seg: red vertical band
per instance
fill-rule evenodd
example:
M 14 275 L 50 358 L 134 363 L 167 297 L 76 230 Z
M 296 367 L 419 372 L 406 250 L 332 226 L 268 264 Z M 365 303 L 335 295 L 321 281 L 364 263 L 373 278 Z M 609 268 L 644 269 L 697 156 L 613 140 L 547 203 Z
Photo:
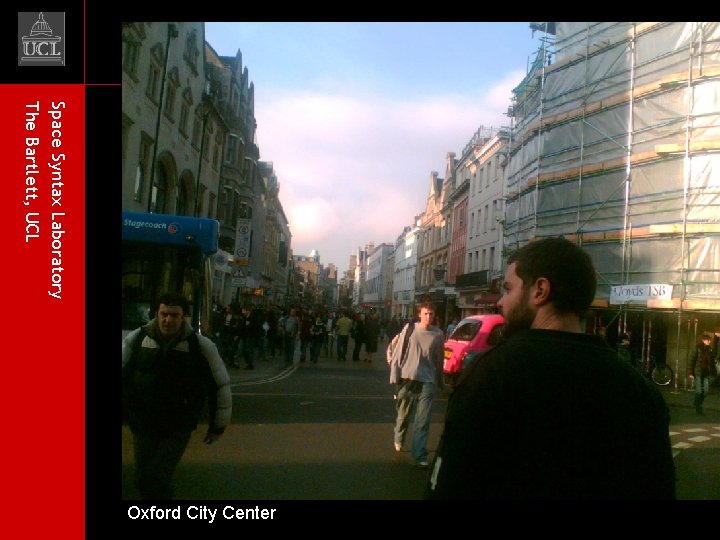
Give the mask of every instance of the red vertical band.
M 23 525 L 25 537 L 53 536 L 59 526 L 67 537 L 82 538 L 84 528 L 84 502 L 85 288 L 85 177 L 85 89 L 83 85 L 1 85 L 0 90 L 3 113 L 0 146 L 2 150 L 4 195 L 0 198 L 4 250 L 0 269 L 4 291 L 3 297 L 6 343 L 2 392 L 0 398 L 8 421 L 0 458 L 6 465 L 4 484 L 12 489 L 12 495 L 5 498 L 5 512 Z M 49 493 L 40 512 L 32 500 Z

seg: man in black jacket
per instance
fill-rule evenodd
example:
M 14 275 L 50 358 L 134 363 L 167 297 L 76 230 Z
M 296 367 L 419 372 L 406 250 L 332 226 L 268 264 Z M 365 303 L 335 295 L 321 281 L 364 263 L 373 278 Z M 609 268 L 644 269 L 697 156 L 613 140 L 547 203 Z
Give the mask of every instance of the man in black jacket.
M 696 411 L 700 415 L 704 415 L 703 402 L 708 393 L 711 380 L 717 376 L 715 361 L 716 354 L 712 348 L 713 334 L 709 332 L 704 332 L 693 353 L 688 370 L 688 376 L 695 389 L 694 401 L 693 404 Z
M 617 355 L 600 337 L 583 333 L 582 320 L 593 299 L 596 287 L 595 271 L 590 258 L 579 246 L 561 238 L 549 238 L 531 242 L 510 255 L 504 283 L 504 295 L 499 303 L 506 321 L 506 341 L 473 361 L 461 377 L 449 401 L 444 429 L 426 492 L 426 499 L 533 499 L 537 500 L 616 499 L 675 499 L 675 473 L 669 434 L 669 410 L 660 392 L 631 366 L 617 359 Z

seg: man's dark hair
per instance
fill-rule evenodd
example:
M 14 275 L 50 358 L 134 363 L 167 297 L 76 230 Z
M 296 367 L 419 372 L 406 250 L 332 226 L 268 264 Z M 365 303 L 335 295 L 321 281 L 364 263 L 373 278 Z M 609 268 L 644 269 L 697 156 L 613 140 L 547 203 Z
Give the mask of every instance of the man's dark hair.
M 516 263 L 515 273 L 522 279 L 524 288 L 529 286 L 541 277 L 547 279 L 551 286 L 550 301 L 559 313 L 574 313 L 580 317 L 584 316 L 594 298 L 597 284 L 596 273 L 591 258 L 581 247 L 562 237 L 554 237 L 533 241 L 515 251 L 508 259 L 508 264 Z
M 158 297 L 154 306 L 153 307 L 153 313 L 157 313 L 160 305 L 163 304 L 167 306 L 179 307 L 183 310 L 183 315 L 189 315 L 190 311 L 189 302 L 182 294 L 170 292 L 167 292 L 162 294 Z

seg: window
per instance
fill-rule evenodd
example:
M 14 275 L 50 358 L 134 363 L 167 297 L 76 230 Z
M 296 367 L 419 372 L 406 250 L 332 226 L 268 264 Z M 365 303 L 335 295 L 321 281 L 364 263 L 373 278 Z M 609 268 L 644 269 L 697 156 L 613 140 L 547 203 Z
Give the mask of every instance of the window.
M 229 133 L 226 139 L 225 154 L 224 161 L 226 164 L 235 165 L 237 156 L 238 144 L 238 136 L 235 134 Z
M 208 202 L 208 217 L 214 219 L 216 218 L 216 208 L 217 198 L 216 194 L 212 193 L 209 193 Z
M 165 55 L 164 48 L 159 44 L 151 49 L 146 94 L 156 105 L 160 100 L 161 74 Z
M 182 94 L 181 107 L 180 113 L 179 128 L 180 133 L 187 139 L 188 133 L 188 125 L 191 107 L 193 102 L 191 93 L 189 89 L 185 89 Z
M 128 146 L 131 129 L 134 122 L 127 116 L 124 113 L 122 116 L 122 138 L 121 142 L 122 158 L 122 177 L 125 178 L 126 168 L 126 164 L 128 160 Z
M 199 114 L 196 114 L 194 120 L 192 138 L 192 143 L 194 147 L 199 148 L 200 144 L 202 125 L 202 119 Z
M 168 84 L 167 86 L 165 103 L 164 104 L 164 112 L 167 117 L 172 119 L 173 118 L 175 102 L 176 94 L 176 89 L 173 84 Z
M 483 220 L 483 232 L 486 233 L 488 229 L 488 222 L 489 206 L 487 203 L 485 206 Z
M 156 213 L 166 213 L 167 197 L 167 185 L 168 183 L 165 168 L 161 166 L 157 167 L 154 183 L 152 187 L 151 202 L 150 211 Z
M 217 216 L 219 220 L 227 220 L 229 212 L 228 209 L 229 203 L 231 196 L 231 187 L 225 186 L 224 190 L 220 195 L 220 202 Z
M 205 198 L 206 186 L 201 183 L 198 187 L 198 191 L 196 195 L 197 201 L 197 216 L 202 216 L 205 211 L 204 204 Z
M 176 207 L 176 213 L 179 215 L 190 215 L 193 213 L 189 212 L 189 204 L 186 185 L 186 181 L 184 179 L 179 182 L 178 189 L 178 193 Z
M 174 114 L 177 92 L 180 82 L 177 68 L 174 68 L 169 74 L 167 78 L 165 101 L 163 105 L 164 113 L 170 120 L 174 119 Z
M 212 125 L 206 125 L 206 128 L 204 136 L 205 138 L 203 141 L 201 138 L 201 146 L 203 149 L 202 153 L 202 157 L 204 161 L 209 161 L 210 157 L 210 148 L 212 145 L 212 138 L 213 129 Z
M 160 73 L 161 73 L 159 66 L 151 63 L 148 74 L 147 95 L 153 102 L 158 103 L 159 101 Z
M 218 171 L 220 163 L 220 156 L 222 152 L 222 133 L 218 132 L 215 138 L 215 146 L 212 164 L 214 170 Z
M 189 105 L 184 99 L 181 103 L 180 117 L 179 126 L 179 130 L 182 135 L 187 136 L 187 125 L 189 113 Z
M 142 132 L 141 137 L 134 184 L 133 189 L 133 197 L 135 201 L 141 201 L 147 174 L 151 169 L 150 158 L 150 150 L 153 143 L 149 136 Z
M 123 40 L 123 62 L 122 66 L 125 72 L 135 80 L 137 77 L 137 69 L 140 45 L 139 42 L 132 40 Z
M 140 50 L 142 42 L 146 37 L 142 23 L 130 23 L 123 25 L 122 31 L 122 65 L 123 69 L 132 79 L 137 81 L 137 73 Z
M 252 217 L 252 210 L 251 206 L 246 203 L 242 202 L 244 203 L 240 203 L 239 207 L 238 216 L 241 219 L 251 219 Z
M 194 30 L 188 34 L 185 43 L 185 47 L 183 57 L 195 75 L 198 73 L 197 65 L 199 54 L 197 39 L 197 31 Z

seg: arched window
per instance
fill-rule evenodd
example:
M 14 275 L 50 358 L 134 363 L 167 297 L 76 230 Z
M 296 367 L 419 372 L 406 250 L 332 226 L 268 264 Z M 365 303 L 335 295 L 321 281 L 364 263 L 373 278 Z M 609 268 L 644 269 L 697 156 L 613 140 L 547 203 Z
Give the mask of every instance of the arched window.
M 191 215 L 191 212 L 189 212 L 189 204 L 188 200 L 186 184 L 185 179 L 183 179 L 178 183 L 177 206 L 176 213 L 179 215 Z
M 161 166 L 158 166 L 152 190 L 151 207 L 151 212 L 158 213 L 166 213 L 167 197 L 167 174 L 165 168 Z

